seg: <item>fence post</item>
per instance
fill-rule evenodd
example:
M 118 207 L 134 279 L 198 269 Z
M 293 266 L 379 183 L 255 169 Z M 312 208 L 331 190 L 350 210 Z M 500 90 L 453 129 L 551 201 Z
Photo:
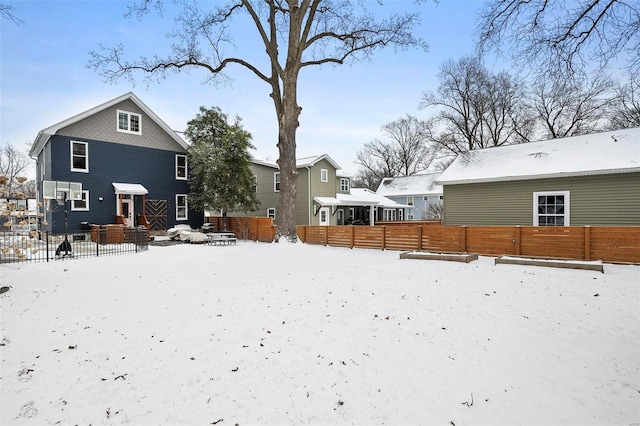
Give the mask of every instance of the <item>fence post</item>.
M 590 253 L 591 247 L 590 249 L 591 241 L 591 226 L 588 225 L 584 227 L 584 260 L 590 260 Z
M 46 242 L 46 261 L 49 262 L 49 232 L 47 231 L 45 232 Z
M 256 217 L 254 218 L 255 226 L 255 242 L 259 241 L 258 240 L 259 232 L 259 224 L 258 217 Z
M 520 255 L 521 253 L 521 226 L 517 225 L 515 229 L 515 238 L 514 243 L 515 241 L 515 255 Z
M 350 236 L 351 242 L 351 248 L 352 250 L 355 246 L 355 234 L 354 229 L 356 228 L 352 225 L 348 225 L 351 227 L 351 238 Z
M 381 245 L 382 245 L 381 249 L 384 250 L 385 250 L 386 246 L 386 225 L 382 225 L 381 228 L 382 228 L 382 232 Z
M 461 252 L 466 252 L 466 225 L 463 225 L 461 228 Z
M 422 251 L 422 240 L 423 232 L 423 228 L 421 225 L 417 227 L 418 235 L 418 246 L 417 250 L 420 251 Z
M 324 229 L 325 233 L 324 238 L 324 245 L 327 246 L 328 244 L 328 230 L 329 226 L 325 226 Z

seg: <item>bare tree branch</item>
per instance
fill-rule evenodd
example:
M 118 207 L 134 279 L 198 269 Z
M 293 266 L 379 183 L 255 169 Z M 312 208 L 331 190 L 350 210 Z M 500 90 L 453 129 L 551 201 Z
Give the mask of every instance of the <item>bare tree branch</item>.
M 575 2 L 566 2 L 562 0 L 491 0 L 481 13 L 477 33 L 479 38 L 478 51 L 482 53 L 492 50 L 500 52 L 508 51 L 511 58 L 524 67 L 543 67 L 548 70 L 560 71 L 585 69 L 591 60 L 597 62 L 601 68 L 605 68 L 612 60 L 620 59 L 625 62 L 629 72 L 637 74 L 640 68 L 640 4 L 636 1 L 606 0 L 583 0 Z

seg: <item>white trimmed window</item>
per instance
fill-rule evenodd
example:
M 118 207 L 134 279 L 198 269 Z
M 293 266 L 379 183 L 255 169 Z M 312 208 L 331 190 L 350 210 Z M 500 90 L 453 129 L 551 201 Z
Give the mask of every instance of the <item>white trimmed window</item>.
M 117 131 L 120 132 L 135 134 L 141 134 L 141 115 L 135 113 L 119 110 L 117 110 Z
M 349 178 L 340 178 L 340 190 L 344 192 L 349 192 L 350 188 L 350 182 Z
M 552 192 L 537 192 L 533 193 L 533 226 L 570 226 L 570 191 L 554 191 Z
M 82 200 L 71 200 L 71 210 L 74 211 L 89 211 L 89 191 L 83 190 L 82 193 Z
M 252 188 L 254 193 L 255 193 L 259 192 L 257 190 L 258 179 L 257 175 L 253 175 L 252 178 Z
M 423 201 L 429 201 L 429 196 L 423 196 Z
M 414 197 L 412 196 L 408 196 L 407 199 L 407 205 L 412 206 L 414 206 Z
M 187 195 L 181 194 L 176 194 L 176 220 L 188 220 L 188 208 Z
M 274 192 L 279 192 L 280 190 L 280 172 L 275 172 L 274 175 Z
M 326 169 L 321 169 L 321 182 L 328 182 L 328 170 Z
M 176 168 L 176 180 L 187 180 L 187 156 L 182 154 L 176 154 L 175 158 Z
M 271 218 L 275 220 L 276 213 L 276 209 L 274 208 L 268 208 L 267 211 L 267 217 Z
M 85 142 L 71 141 L 70 153 L 71 159 L 71 171 L 76 172 L 89 172 L 88 163 L 88 144 Z
M 383 221 L 395 221 L 396 219 L 396 210 L 394 209 L 384 209 L 383 212 Z

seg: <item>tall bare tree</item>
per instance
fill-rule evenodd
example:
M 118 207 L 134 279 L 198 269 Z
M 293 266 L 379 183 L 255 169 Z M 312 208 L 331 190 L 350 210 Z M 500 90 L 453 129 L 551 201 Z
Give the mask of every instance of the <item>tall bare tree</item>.
M 435 143 L 442 158 L 453 156 L 471 150 L 529 141 L 533 133 L 534 120 L 526 104 L 526 89 L 524 83 L 506 72 L 491 73 L 477 57 L 464 57 L 459 60 L 448 60 L 442 64 L 438 75 L 439 85 L 435 92 L 426 92 L 422 95 L 420 107 L 436 109 L 432 119 L 433 125 L 429 127 L 432 131 L 430 138 Z
M 605 128 L 607 112 L 611 105 L 614 83 L 607 75 L 600 73 L 592 78 L 580 73 L 562 75 L 553 73 L 540 76 L 532 85 L 531 96 L 531 105 L 543 129 L 543 136 L 548 139 L 572 136 L 591 133 Z
M 477 30 L 479 37 L 478 47 L 481 52 L 492 50 L 509 52 L 509 56 L 528 68 L 542 66 L 555 72 L 570 69 L 581 68 L 590 61 L 597 61 L 603 69 L 610 61 L 624 55 L 629 70 L 637 75 L 640 68 L 640 4 L 636 1 L 604 0 L 584 0 L 567 2 L 563 0 L 489 0 L 481 13 Z
M 388 177 L 415 175 L 428 169 L 433 158 L 433 153 L 429 150 L 427 122 L 418 120 L 415 116 L 407 115 L 382 126 L 382 133 L 386 136 L 386 140 L 375 139 L 370 142 L 364 144 L 363 148 L 356 154 L 356 161 L 361 167 L 356 180 L 359 184 L 365 184 L 367 188 L 375 191 L 383 178 Z
M 615 89 L 615 95 L 610 110 L 609 120 L 610 122 L 609 127 L 613 130 L 632 127 L 640 127 L 640 76 L 636 75 L 631 75 L 628 82 L 623 84 L 619 83 Z
M 22 192 L 29 187 L 22 187 L 27 181 L 25 175 L 31 163 L 29 157 L 25 152 L 17 150 L 15 147 L 9 144 L 5 144 L 0 150 L 0 176 L 4 176 L 4 182 L 5 194 L 0 194 L 6 196 L 15 196 Z
M 175 40 L 167 57 L 144 57 L 131 62 L 125 59 L 122 45 L 93 52 L 89 65 L 100 72 L 110 82 L 123 77 L 133 79 L 133 72 L 141 72 L 149 78 L 162 77 L 168 72 L 177 72 L 190 68 L 199 68 L 207 71 L 213 80 L 224 78 L 223 70 L 235 65 L 248 69 L 270 87 L 278 125 L 279 166 L 281 171 L 281 187 L 277 223 L 280 233 L 292 239 L 296 236 L 296 219 L 295 208 L 297 171 L 296 166 L 296 134 L 302 109 L 297 103 L 298 81 L 302 68 L 330 63 L 337 65 L 367 57 L 379 49 L 389 46 L 400 48 L 418 47 L 427 49 L 426 42 L 412 35 L 412 30 L 419 22 L 419 13 L 392 13 L 386 18 L 378 18 L 369 10 L 381 3 L 360 2 L 343 0 L 234 0 L 215 2 L 202 2 L 203 10 L 195 0 L 176 0 L 183 8 L 177 19 L 180 28 L 170 35 Z M 232 33 L 245 34 L 248 28 L 232 28 L 234 18 L 242 15 L 248 17 L 253 24 L 254 36 L 263 46 L 267 62 L 249 57 L 227 55 L 227 48 L 232 48 Z M 144 0 L 129 10 L 129 15 L 141 17 L 151 9 L 162 9 L 160 0 Z

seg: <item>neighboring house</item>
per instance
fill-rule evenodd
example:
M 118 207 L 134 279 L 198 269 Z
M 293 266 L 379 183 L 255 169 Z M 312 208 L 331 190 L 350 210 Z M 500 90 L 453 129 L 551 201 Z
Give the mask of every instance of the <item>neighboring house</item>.
M 461 155 L 442 173 L 437 182 L 444 187 L 444 220 L 446 225 L 525 225 L 529 226 L 640 225 L 640 127 L 580 136 L 471 151 Z
M 38 216 L 37 199 L 9 198 L 0 198 L 0 232 L 7 230 L 14 232 L 27 232 L 37 230 Z
M 55 201 L 44 200 L 43 181 L 76 182 L 82 184 L 82 199 L 68 201 L 68 232 L 77 232 L 86 228 L 88 224 L 112 224 L 121 222 L 130 227 L 149 221 L 151 229 L 167 229 L 179 224 L 188 224 L 192 227 L 202 226 L 204 215 L 189 208 L 187 198 L 189 192 L 187 154 L 188 144 L 179 136 L 132 92 L 125 94 L 40 131 L 31 147 L 30 156 L 36 160 L 38 199 L 45 207 L 45 222 L 41 224 L 41 229 L 57 233 L 64 231 L 64 208 Z
M 373 192 L 373 197 L 369 194 L 365 197 L 359 191 L 350 187 L 350 178 L 339 173 L 340 166 L 327 155 L 320 155 L 297 159 L 298 176 L 297 183 L 296 214 L 296 224 L 301 225 L 335 225 L 358 224 L 371 224 L 384 214 L 384 208 L 391 209 L 400 209 L 404 207 L 388 199 L 381 201 L 384 197 L 377 197 Z M 259 211 L 245 213 L 250 216 L 264 216 L 276 218 L 278 206 L 280 186 L 280 174 L 278 165 L 272 162 L 254 159 L 251 168 L 254 174 L 254 187 L 261 206 Z
M 405 204 L 414 207 L 405 209 L 399 211 L 399 216 L 391 220 L 437 220 L 441 219 L 443 192 L 442 186 L 435 183 L 441 173 L 435 173 L 431 174 L 425 174 L 408 176 L 384 178 L 375 192 L 401 204 Z

